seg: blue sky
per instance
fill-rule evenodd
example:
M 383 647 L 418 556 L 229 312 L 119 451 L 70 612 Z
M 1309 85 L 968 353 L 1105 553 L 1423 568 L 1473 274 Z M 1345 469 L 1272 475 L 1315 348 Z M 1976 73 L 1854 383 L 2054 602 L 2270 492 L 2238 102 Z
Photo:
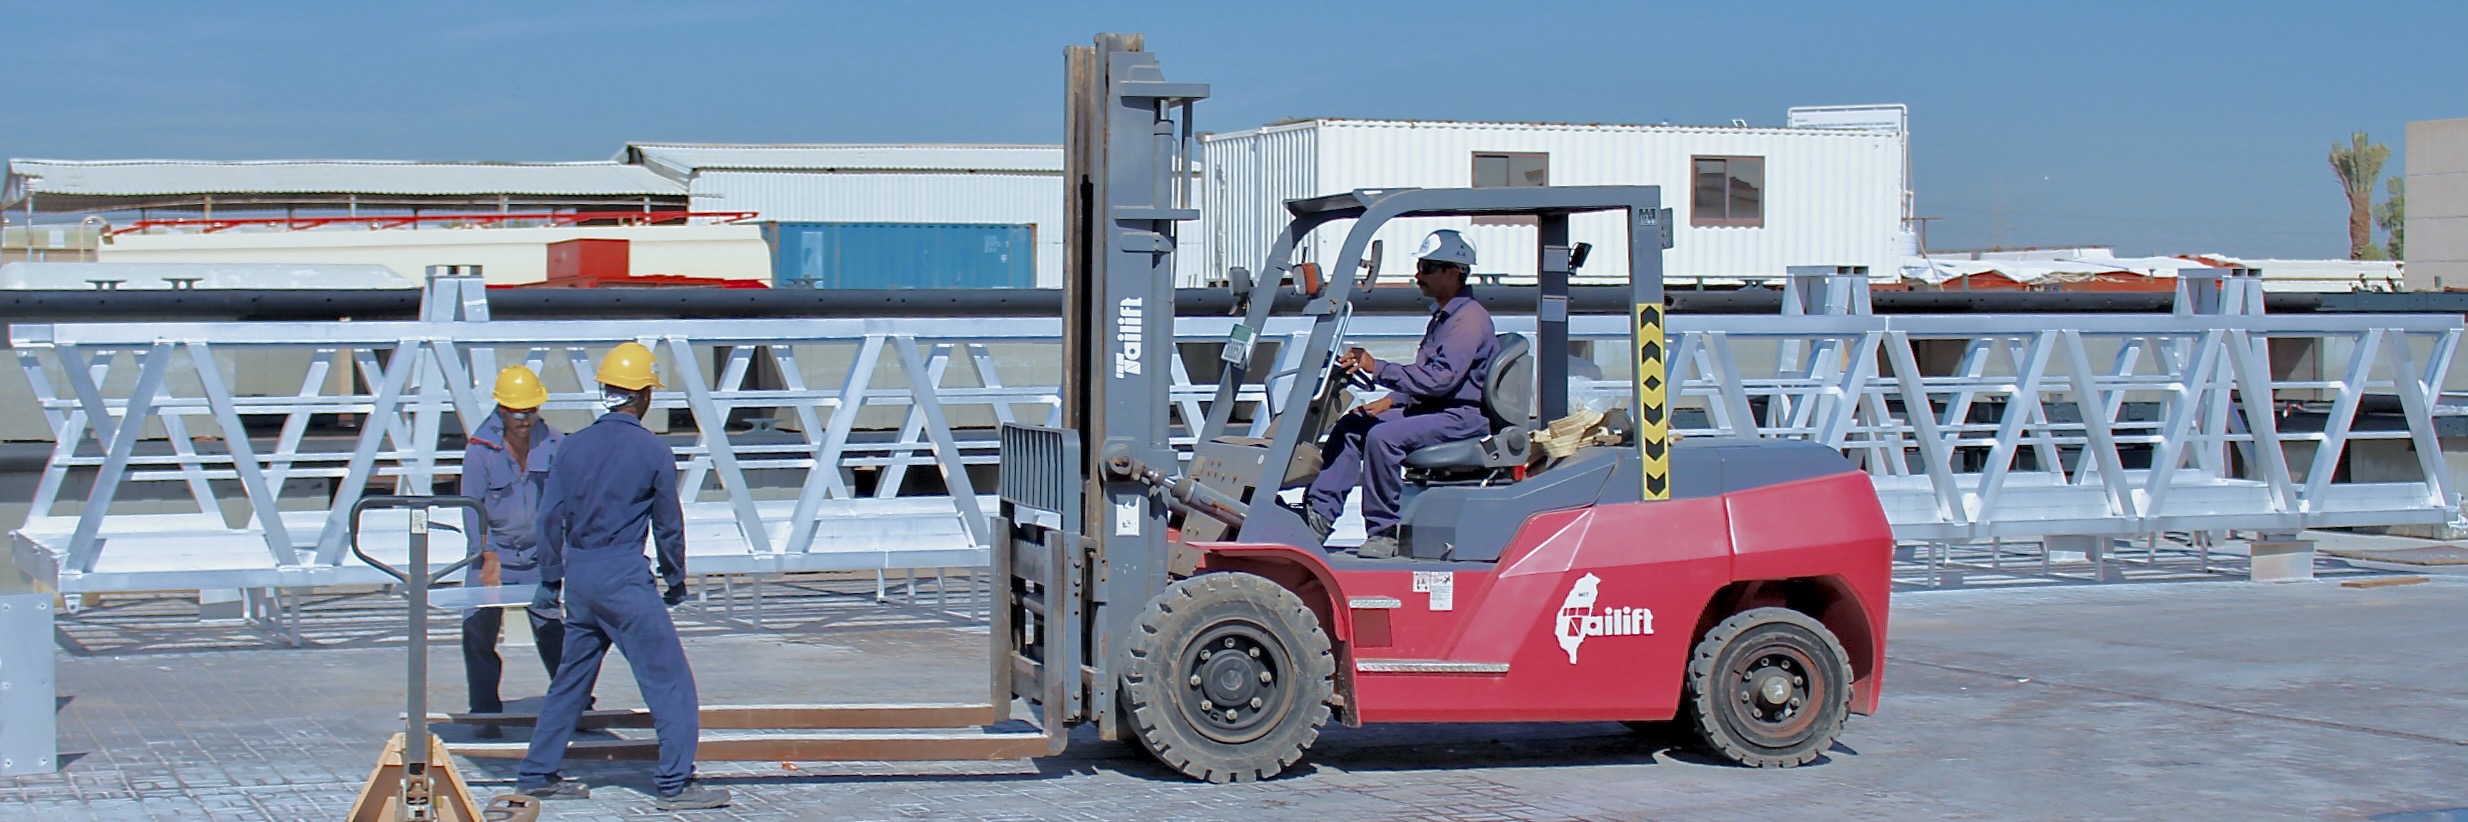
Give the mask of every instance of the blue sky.
M 1566 121 L 1778 124 L 1789 105 L 1896 102 L 1912 105 L 1915 188 L 1933 248 L 2107 243 L 2126 253 L 2218 252 L 2248 256 L 2342 257 L 2345 205 L 2324 157 L 2332 142 L 2362 128 L 2395 151 L 2385 176 L 2400 174 L 2406 121 L 2468 116 L 2468 2 L 2014 3 L 1104 3 L 1100 4 L 637 2 L 583 3 L 8 3 L 0 52 L 0 156 L 60 158 L 571 160 L 609 158 L 626 140 L 1060 142 L 1062 49 L 1100 31 L 1144 31 L 1173 79 L 1214 85 L 1199 114 L 1202 128 L 1231 131 L 1286 117 L 1337 116 Z

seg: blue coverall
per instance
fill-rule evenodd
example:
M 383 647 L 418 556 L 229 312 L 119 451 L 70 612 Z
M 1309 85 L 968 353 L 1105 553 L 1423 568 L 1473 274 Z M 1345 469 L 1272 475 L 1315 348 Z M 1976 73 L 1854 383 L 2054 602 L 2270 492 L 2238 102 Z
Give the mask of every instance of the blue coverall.
M 699 732 L 699 704 L 692 674 L 665 602 L 642 553 L 647 531 L 656 540 L 658 576 L 668 588 L 683 590 L 685 554 L 675 461 L 671 449 L 630 414 L 610 412 L 566 439 L 547 483 L 547 503 L 541 519 L 544 579 L 563 582 L 566 634 L 563 663 L 551 683 L 526 756 L 518 770 L 518 791 L 543 786 L 554 778 L 612 641 L 628 660 L 652 717 L 660 753 L 653 785 L 662 796 L 681 792 L 691 778 Z
M 1462 291 L 1435 312 L 1423 336 L 1415 363 L 1382 362 L 1372 376 L 1374 384 L 1391 389 L 1392 408 L 1376 416 L 1350 413 L 1334 425 L 1322 448 L 1323 468 L 1306 491 L 1306 505 L 1332 522 L 1340 518 L 1346 496 L 1359 480 L 1365 491 L 1361 508 L 1368 534 L 1378 536 L 1396 527 L 1401 501 L 1403 459 L 1413 450 L 1435 444 L 1487 435 L 1490 428 L 1481 404 L 1491 364 L 1500 349 L 1490 314 L 1467 293 Z
M 523 465 L 518 465 L 505 443 L 504 415 L 493 412 L 467 440 L 460 493 L 480 500 L 487 514 L 484 526 L 478 513 L 465 511 L 465 533 L 482 535 L 482 550 L 494 552 L 498 562 L 500 584 L 539 583 L 541 572 L 536 520 L 544 484 L 563 435 L 541 419 L 532 422 L 531 443 Z M 467 610 L 462 626 L 462 646 L 472 713 L 500 713 L 504 710 L 499 688 L 504 665 L 496 647 L 503 622 L 503 608 L 476 608 Z M 558 612 L 530 609 L 529 615 L 536 651 L 552 678 L 562 657 L 563 627 Z M 466 586 L 482 583 L 477 564 L 465 576 Z

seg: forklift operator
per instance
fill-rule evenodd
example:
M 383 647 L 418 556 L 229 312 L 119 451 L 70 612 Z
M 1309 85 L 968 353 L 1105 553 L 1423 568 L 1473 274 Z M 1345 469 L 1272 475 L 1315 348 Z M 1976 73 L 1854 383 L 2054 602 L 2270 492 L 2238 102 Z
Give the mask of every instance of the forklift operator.
M 1345 497 L 1359 481 L 1366 492 L 1361 506 L 1368 538 L 1356 551 L 1364 558 L 1386 558 L 1398 554 L 1397 523 L 1401 501 L 1403 460 L 1415 449 L 1489 434 L 1482 394 L 1492 362 L 1500 350 L 1490 313 L 1471 297 L 1466 285 L 1476 251 L 1454 230 L 1438 230 L 1429 235 L 1417 253 L 1416 286 L 1437 305 L 1412 364 L 1379 361 L 1360 348 L 1351 348 L 1337 363 L 1392 393 L 1359 407 L 1334 425 L 1322 447 L 1323 468 L 1307 490 L 1305 520 L 1324 543 L 1342 512 Z

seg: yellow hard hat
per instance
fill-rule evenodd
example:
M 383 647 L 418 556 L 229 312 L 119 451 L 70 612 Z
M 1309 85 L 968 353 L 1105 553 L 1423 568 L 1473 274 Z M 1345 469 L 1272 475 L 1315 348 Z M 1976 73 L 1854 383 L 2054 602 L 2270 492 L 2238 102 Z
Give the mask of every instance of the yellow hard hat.
M 495 381 L 494 400 L 501 406 L 517 410 L 526 410 L 538 408 L 548 400 L 549 396 L 537 375 L 525 365 L 515 365 L 502 370 Z
M 636 342 L 626 342 L 615 347 L 602 360 L 595 377 L 601 385 L 639 391 L 644 388 L 664 388 L 654 369 L 654 356 L 648 348 Z

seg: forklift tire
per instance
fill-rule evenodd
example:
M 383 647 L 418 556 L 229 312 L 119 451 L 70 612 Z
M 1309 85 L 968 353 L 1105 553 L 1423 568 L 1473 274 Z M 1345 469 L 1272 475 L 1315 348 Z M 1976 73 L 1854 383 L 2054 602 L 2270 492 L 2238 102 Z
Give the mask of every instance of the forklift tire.
M 1691 725 L 1697 739 L 1712 752 L 1739 765 L 1760 768 L 1794 767 L 1813 761 L 1835 742 L 1848 715 L 1852 676 L 1844 649 L 1834 635 L 1817 620 L 1791 609 L 1767 607 L 1741 612 L 1718 623 L 1694 646 L 1679 721 Z
M 1140 744 L 1160 762 L 1188 776 L 1217 783 L 1253 781 L 1273 777 L 1301 759 L 1331 715 L 1334 668 L 1333 648 L 1316 615 L 1293 592 L 1261 576 L 1222 571 L 1176 581 L 1149 603 L 1137 619 L 1120 692 Z

